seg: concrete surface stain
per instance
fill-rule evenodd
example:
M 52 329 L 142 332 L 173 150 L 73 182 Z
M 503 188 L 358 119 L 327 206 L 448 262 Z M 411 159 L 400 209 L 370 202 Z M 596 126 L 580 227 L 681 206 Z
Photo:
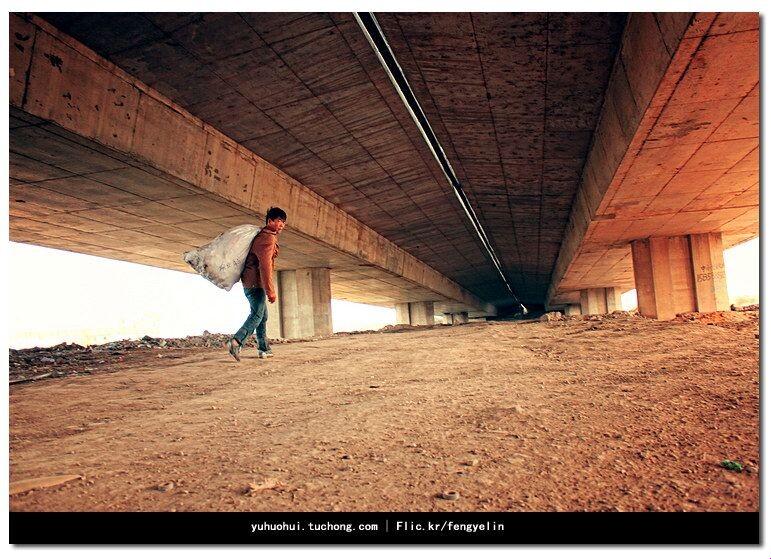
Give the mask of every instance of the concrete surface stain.
M 63 60 L 58 56 L 53 54 L 47 53 L 44 56 L 48 59 L 52 66 L 62 72 Z

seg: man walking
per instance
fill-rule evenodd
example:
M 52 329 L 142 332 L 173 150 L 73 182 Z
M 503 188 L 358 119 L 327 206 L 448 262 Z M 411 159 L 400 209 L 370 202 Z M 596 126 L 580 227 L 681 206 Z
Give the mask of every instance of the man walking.
M 250 307 L 250 313 L 243 325 L 228 343 L 229 353 L 239 362 L 241 348 L 248 337 L 255 331 L 258 344 L 258 358 L 266 358 L 274 356 L 266 339 L 266 328 L 268 317 L 266 298 L 271 303 L 276 302 L 276 292 L 273 280 L 274 262 L 278 254 L 277 236 L 284 228 L 287 216 L 283 210 L 273 206 L 266 214 L 266 226 L 257 234 L 252 242 L 241 277 L 243 288 Z

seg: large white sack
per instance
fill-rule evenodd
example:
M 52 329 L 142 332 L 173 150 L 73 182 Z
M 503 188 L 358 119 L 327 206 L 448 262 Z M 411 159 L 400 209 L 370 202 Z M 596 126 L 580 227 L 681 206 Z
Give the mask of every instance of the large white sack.
M 202 276 L 210 281 L 218 287 L 229 291 L 235 283 L 239 281 L 253 239 L 260 231 L 262 227 L 246 224 L 231 229 L 221 234 L 208 244 L 184 253 L 184 260 L 188 263 Z

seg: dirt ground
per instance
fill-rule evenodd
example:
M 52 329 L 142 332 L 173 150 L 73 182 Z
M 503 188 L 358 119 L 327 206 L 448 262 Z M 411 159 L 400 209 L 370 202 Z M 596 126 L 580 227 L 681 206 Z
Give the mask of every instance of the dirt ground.
M 71 474 L 83 477 L 60 485 L 10 495 L 11 511 L 608 511 L 757 511 L 759 507 L 759 431 L 758 312 L 732 312 L 659 322 L 633 317 L 537 322 L 493 322 L 335 337 L 323 340 L 274 346 L 275 358 L 260 361 L 251 348 L 237 364 L 224 350 L 205 348 L 140 348 L 120 366 L 94 363 L 86 376 L 66 376 L 10 386 L 10 478 L 12 483 L 39 477 Z M 739 461 L 745 468 L 739 473 L 720 466 L 723 460 Z

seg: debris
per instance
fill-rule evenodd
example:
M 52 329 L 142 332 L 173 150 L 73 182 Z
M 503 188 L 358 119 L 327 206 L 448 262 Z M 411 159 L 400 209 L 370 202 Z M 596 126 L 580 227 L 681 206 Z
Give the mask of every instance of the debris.
M 54 376 L 54 372 L 50 372 L 32 377 L 24 378 L 18 378 L 9 380 L 9 384 L 16 384 L 34 381 L 36 380 L 40 380 Z
M 542 322 L 563 321 L 566 319 L 563 314 L 554 310 L 553 312 L 548 312 L 542 315 L 539 320 Z
M 259 483 L 252 482 L 248 484 L 246 488 L 242 492 L 243 494 L 248 495 L 253 495 L 258 492 L 273 489 L 279 486 L 280 482 L 275 478 L 267 478 Z
M 759 304 L 754 304 L 743 306 L 737 306 L 733 304 L 730 307 L 731 311 L 745 312 L 754 311 L 759 311 Z
M 455 501 L 459 499 L 460 497 L 459 493 L 456 491 L 444 491 L 446 492 L 442 492 L 439 496 L 440 498 L 446 500 Z
M 168 351 L 164 354 L 157 353 L 157 349 L 172 350 L 181 350 L 195 348 L 222 348 L 231 336 L 227 334 L 213 334 L 205 332 L 200 336 L 192 336 L 184 338 L 156 338 L 145 336 L 138 340 L 123 340 L 85 347 L 77 344 L 61 344 L 46 348 L 36 347 L 19 350 L 9 349 L 9 384 L 25 383 L 52 377 L 64 377 L 73 374 L 88 374 L 95 371 L 109 369 L 111 365 L 125 365 L 124 359 L 141 359 L 148 356 L 173 358 L 181 356 L 179 351 Z M 248 347 L 256 346 L 255 340 L 251 339 L 244 344 Z M 272 343 L 282 343 L 284 340 L 271 340 Z
M 376 332 L 385 333 L 395 333 L 408 331 L 423 330 L 431 329 L 436 327 L 439 325 L 418 325 L 399 324 L 395 325 L 386 325 Z
M 71 481 L 83 479 L 82 475 L 59 475 L 28 479 L 10 483 L 9 495 L 14 495 L 33 490 L 53 487 L 67 483 Z
M 752 319 L 752 316 L 742 313 L 730 311 L 717 311 L 715 312 L 705 312 L 707 313 L 691 312 L 678 314 L 674 320 L 676 322 L 696 322 L 709 325 L 719 325 L 744 322 Z
M 618 310 L 610 312 L 607 316 L 613 318 L 642 318 L 636 308 L 635 310 L 631 311 Z
M 164 492 L 168 492 L 174 489 L 176 485 L 172 482 L 167 482 L 169 483 L 162 484 L 157 486 L 156 489 L 159 491 Z

